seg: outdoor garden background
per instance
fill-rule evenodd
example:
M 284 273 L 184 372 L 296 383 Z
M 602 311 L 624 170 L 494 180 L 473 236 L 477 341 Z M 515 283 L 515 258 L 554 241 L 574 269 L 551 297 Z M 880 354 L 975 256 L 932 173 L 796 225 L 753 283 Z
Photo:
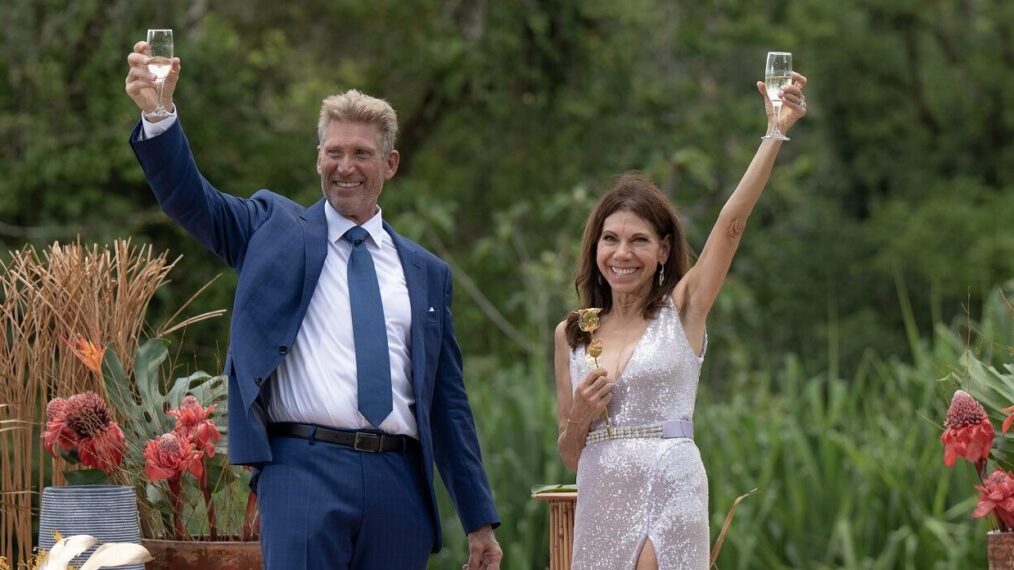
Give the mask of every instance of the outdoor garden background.
M 504 523 L 498 531 L 508 569 L 544 568 L 547 558 L 547 507 L 528 498 L 532 484 L 574 481 L 557 457 L 551 339 L 553 327 L 575 303 L 571 279 L 584 217 L 611 176 L 630 169 L 645 170 L 678 205 L 693 247 L 699 251 L 720 208 L 755 150 L 766 125 L 754 82 L 762 76 L 766 50 L 792 51 L 795 68 L 809 77 L 809 115 L 790 135 L 709 324 L 709 347 L 695 416 L 697 440 L 710 476 L 713 536 L 736 496 L 757 488 L 739 507 L 718 565 L 722 568 L 984 568 L 986 522 L 970 519 L 976 497 L 972 466 L 944 467 L 939 436 L 950 393 L 978 361 L 999 367 L 1014 360 L 1014 116 L 1014 4 L 1005 0 L 785 0 L 781 1 L 555 0 L 196 1 L 192 2 L 13 0 L 0 5 L 0 254 L 57 241 L 107 244 L 124 237 L 184 256 L 154 298 L 148 321 L 161 322 L 217 273 L 222 275 L 188 312 L 230 308 L 236 276 L 160 213 L 126 140 L 139 114 L 123 91 L 127 52 L 149 27 L 172 27 L 183 72 L 175 100 L 201 169 L 222 190 L 245 197 L 266 186 L 308 205 L 321 197 L 314 167 L 318 105 L 326 95 L 352 86 L 389 100 L 400 113 L 402 166 L 381 197 L 386 220 L 451 263 L 455 276 L 455 317 L 484 458 Z M 228 316 L 196 324 L 174 339 L 181 353 L 176 377 L 200 368 L 218 373 L 228 337 Z M 465 540 L 449 502 L 442 496 L 446 546 L 431 567 L 456 569 L 466 557 Z

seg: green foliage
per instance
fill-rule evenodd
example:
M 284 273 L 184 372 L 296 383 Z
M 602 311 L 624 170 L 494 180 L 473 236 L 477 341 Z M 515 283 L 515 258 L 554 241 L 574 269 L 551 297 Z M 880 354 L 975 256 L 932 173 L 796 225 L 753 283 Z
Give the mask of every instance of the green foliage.
M 103 378 L 110 401 L 120 415 L 126 419 L 123 426 L 125 436 L 133 442 L 147 442 L 173 430 L 176 421 L 165 412 L 180 407 L 185 396 L 191 394 L 204 406 L 213 405 L 224 406 L 226 398 L 226 377 L 222 375 L 212 377 L 204 372 L 197 372 L 187 377 L 166 383 L 161 380 L 161 368 L 168 357 L 167 340 L 150 339 L 138 347 L 134 363 L 134 376 L 131 380 L 126 376 L 119 360 L 114 351 L 107 349 L 102 364 Z
M 995 339 L 976 356 L 1003 375 L 1013 330 L 993 317 L 1007 306 L 989 301 L 977 329 L 943 333 L 1014 273 L 1014 119 L 1013 2 L 812 0 L 694 3 L 658 0 L 416 1 L 282 3 L 228 0 L 187 5 L 56 0 L 44 3 L 14 2 L 2 7 L 3 46 L 0 67 L 9 88 L 0 92 L 0 242 L 8 249 L 58 240 L 106 241 L 126 235 L 185 256 L 172 286 L 157 291 L 150 321 L 157 323 L 224 267 L 158 211 L 125 138 L 139 115 L 123 92 L 126 53 L 150 25 L 173 27 L 184 71 L 175 100 L 202 172 L 222 190 L 245 197 L 266 186 L 308 205 L 321 197 L 314 165 L 318 102 L 332 92 L 352 87 L 389 99 L 400 113 L 402 165 L 381 198 L 385 216 L 397 229 L 451 262 L 455 275 L 455 317 L 486 457 L 506 524 L 500 534 L 515 568 L 540 568 L 540 508 L 527 498 L 530 485 L 568 480 L 555 459 L 550 370 L 553 326 L 576 303 L 571 280 L 584 218 L 610 177 L 632 168 L 647 172 L 680 209 L 691 245 L 699 252 L 721 207 L 753 153 L 764 127 L 759 96 L 752 88 L 767 49 L 787 49 L 809 81 L 810 114 L 793 132 L 737 255 L 737 261 L 709 320 L 710 345 L 699 421 L 730 434 L 713 451 L 701 445 L 711 470 L 715 516 L 761 472 L 758 494 L 744 501 L 723 555 L 723 567 L 791 567 L 947 567 L 953 553 L 971 552 L 964 565 L 981 564 L 980 528 L 967 523 L 966 476 L 940 470 L 929 451 L 904 447 L 931 435 L 941 404 L 920 382 L 966 368 L 956 360 L 968 338 Z M 229 329 L 224 318 L 183 340 L 182 354 L 195 354 L 196 369 L 219 369 Z M 196 312 L 230 305 L 237 278 L 230 270 L 192 306 Z M 434 567 L 449 567 L 464 552 L 447 507 L 448 550 Z M 837 497 L 816 482 L 789 488 L 790 468 L 849 488 Z M 902 450 L 913 458 L 908 471 L 879 464 Z M 901 411 L 935 419 L 901 422 Z M 764 440 L 777 461 L 755 451 Z M 723 483 L 731 469 L 744 480 Z M 931 343 L 918 336 L 937 327 Z
M 479 332 L 489 324 L 480 296 L 530 340 L 546 336 L 544 325 L 571 307 L 566 280 L 589 200 L 573 200 L 557 218 L 542 214 L 583 188 L 592 199 L 611 177 L 627 169 L 644 169 L 672 197 L 684 215 L 691 244 L 700 250 L 721 205 L 748 161 L 763 126 L 759 96 L 752 88 L 767 48 L 793 50 L 797 67 L 810 77 L 811 114 L 795 131 L 741 248 L 733 275 L 742 282 L 729 306 L 751 304 L 760 316 L 752 323 L 719 310 L 714 317 L 716 348 L 771 370 L 786 352 L 801 354 L 808 372 L 819 370 L 834 344 L 843 371 L 854 372 L 868 346 L 887 356 L 906 347 L 893 284 L 899 273 L 908 283 L 918 325 L 949 321 L 962 303 L 980 301 L 990 286 L 1011 276 L 1014 244 L 1002 229 L 1012 213 L 1014 76 L 996 71 L 1014 66 L 1010 37 L 1014 8 L 1008 3 L 935 2 L 930 9 L 905 0 L 878 3 L 807 0 L 758 5 L 741 1 L 707 4 L 557 0 L 530 3 L 442 2 L 311 2 L 294 7 L 229 0 L 183 6 L 62 1 L 39 7 L 20 2 L 4 8 L 5 47 L 0 66 L 12 85 L 0 98 L 0 236 L 7 247 L 81 237 L 88 242 L 129 235 L 185 255 L 178 286 L 161 290 L 153 308 L 163 314 L 221 269 L 220 263 L 159 214 L 125 139 L 138 114 L 123 92 L 124 55 L 152 21 L 174 28 L 183 72 L 176 99 L 193 148 L 206 177 L 225 191 L 246 196 L 266 186 L 307 204 L 320 198 L 313 162 L 319 101 L 331 92 L 353 86 L 390 99 L 400 113 L 402 166 L 383 197 L 386 215 L 412 236 L 458 261 L 457 269 L 475 284 L 457 305 L 466 354 L 516 355 L 509 335 Z M 533 321 L 517 269 L 539 259 L 559 274 Z M 201 369 L 216 365 L 229 326 L 222 320 L 202 336 L 186 339 L 183 353 L 197 352 Z M 231 272 L 197 302 L 196 310 L 227 305 L 236 282 Z M 713 381 L 725 382 L 731 370 L 724 364 L 705 373 Z
M 698 442 L 711 479 L 712 528 L 716 527 L 736 496 L 755 486 L 759 491 L 740 506 L 720 560 L 721 568 L 963 568 L 984 557 L 984 524 L 971 521 L 970 512 L 973 505 L 972 473 L 950 472 L 943 466 L 937 418 L 947 411 L 933 364 L 915 368 L 898 363 L 872 361 L 850 380 L 806 375 L 797 362 L 790 359 L 771 379 L 758 378 L 727 401 L 711 403 L 705 398 L 698 416 L 701 427 Z M 954 365 L 955 359 L 934 364 Z
M 147 502 L 146 508 L 151 508 L 160 514 L 156 518 L 144 518 L 145 530 L 153 537 L 171 536 L 172 514 L 170 500 L 161 483 L 150 482 L 145 475 L 144 451 L 147 442 L 173 430 L 177 421 L 165 412 L 180 407 L 185 396 L 193 395 L 202 406 L 214 405 L 224 409 L 227 395 L 226 376 L 213 376 L 201 371 L 170 381 L 163 381 L 161 372 L 169 356 L 167 339 L 153 338 L 138 347 L 134 362 L 133 378 L 126 375 L 119 359 L 113 350 L 106 350 L 102 364 L 103 379 L 110 403 L 124 420 L 122 426 L 127 444 L 123 468 L 136 476 L 132 481 L 140 499 Z M 225 534 L 239 535 L 239 509 L 243 508 L 249 475 L 237 476 L 228 465 L 226 456 L 220 453 L 206 460 L 209 486 L 217 495 L 230 488 L 241 488 L 243 492 L 231 491 L 228 504 L 234 507 L 224 510 Z M 205 534 L 206 511 L 197 485 L 185 485 L 183 489 L 186 520 L 197 534 Z M 217 446 L 226 449 L 227 433 L 223 414 L 215 414 L 216 426 L 223 435 Z
M 975 469 L 961 461 L 953 470 L 943 466 L 942 423 L 952 391 L 959 386 L 982 398 L 998 426 L 1002 418 L 998 409 L 1014 404 L 1013 379 L 1009 368 L 1014 310 L 1005 300 L 1014 282 L 990 294 L 979 321 L 960 327 L 937 326 L 929 342 L 913 337 L 911 365 L 900 358 L 881 359 L 869 351 L 852 377 L 844 379 L 827 372 L 810 376 L 795 358 L 787 358 L 775 373 L 754 373 L 727 394 L 704 391 L 697 419 L 700 426 L 698 440 L 711 480 L 712 528 L 716 526 L 734 498 L 755 486 L 760 491 L 740 506 L 719 565 L 723 568 L 811 568 L 866 569 L 911 568 L 956 569 L 985 566 L 985 522 L 970 518 L 977 499 Z M 995 454 L 1009 462 L 1011 443 L 1004 437 Z M 995 358 L 1006 363 L 1006 374 L 986 363 Z

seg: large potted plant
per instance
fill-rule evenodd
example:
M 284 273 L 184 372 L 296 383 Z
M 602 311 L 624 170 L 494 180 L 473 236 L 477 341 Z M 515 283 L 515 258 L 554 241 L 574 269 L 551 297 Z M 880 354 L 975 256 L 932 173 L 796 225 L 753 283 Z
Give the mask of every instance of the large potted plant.
M 175 380 L 166 341 L 178 330 L 225 311 L 214 311 L 177 320 L 193 297 L 161 326 L 149 326 L 145 319 L 148 305 L 176 262 L 147 245 L 137 246 L 122 240 L 110 245 L 53 244 L 41 251 L 27 246 L 0 264 L 0 458 L 0 489 L 5 501 L 0 523 L 0 554 L 15 566 L 28 563 L 37 540 L 52 541 L 51 532 L 38 533 L 42 487 L 77 488 L 100 482 L 126 485 L 129 490 L 125 503 L 137 508 L 132 520 L 140 520 L 141 534 L 147 540 L 176 539 L 171 488 L 166 480 L 146 478 L 145 446 L 200 414 L 198 436 L 214 425 L 221 437 L 201 448 L 204 483 L 187 473 L 180 478 L 178 508 L 182 510 L 183 539 L 192 544 L 248 539 L 242 547 L 260 555 L 253 521 L 255 502 L 248 495 L 249 472 L 226 465 L 228 436 L 224 428 L 225 378 L 198 372 Z M 88 392 L 94 393 L 74 405 L 110 420 L 81 432 L 92 439 L 81 445 L 56 445 L 56 454 L 50 454 L 38 426 L 48 427 L 47 401 L 65 401 Z M 114 470 L 101 460 L 110 444 L 122 441 L 122 464 Z M 213 504 L 216 541 L 210 541 L 208 504 Z M 66 516 L 53 529 L 67 534 L 75 532 L 65 526 Z M 189 393 L 201 410 L 183 403 Z M 111 502 L 98 502 L 111 512 Z M 56 419 L 59 403 L 51 411 Z M 123 439 L 110 426 L 115 423 Z M 104 411 L 94 404 L 102 400 Z
M 974 487 L 979 494 L 972 518 L 989 518 L 992 529 L 987 535 L 989 569 L 994 570 L 1014 568 L 1014 444 L 1005 437 L 1014 423 L 1014 365 L 1008 363 L 1002 371 L 984 363 L 967 353 L 963 359 L 966 371 L 959 380 L 963 389 L 958 389 L 953 394 L 940 440 L 945 450 L 943 460 L 946 466 L 953 467 L 961 458 L 972 464 L 980 483 Z M 994 429 L 994 420 L 1000 424 L 1000 438 Z
M 163 384 L 160 371 L 168 357 L 167 342 L 153 338 L 140 346 L 134 358 L 134 378 L 128 378 L 115 352 L 78 337 L 73 353 L 91 370 L 102 375 L 105 390 L 126 431 L 113 420 L 113 413 L 99 394 L 89 392 L 51 400 L 47 406 L 47 428 L 43 435 L 46 450 L 72 464 L 88 468 L 67 471 L 65 476 L 72 485 L 47 488 L 43 494 L 40 546 L 50 548 L 56 532 L 103 534 L 102 540 L 140 542 L 137 503 L 145 538 L 142 542 L 154 556 L 148 569 L 232 568 L 250 570 L 261 566 L 255 496 L 249 491 L 249 474 L 226 463 L 222 419 L 214 410 L 226 397 L 226 378 L 199 372 Z M 217 502 L 226 505 L 226 512 L 216 508 Z
M 106 350 L 102 368 L 105 385 L 111 402 L 122 418 L 127 441 L 131 442 L 124 460 L 125 468 L 145 476 L 135 477 L 135 489 L 142 504 L 144 543 L 154 558 L 147 568 L 181 570 L 203 568 L 252 570 L 262 566 L 255 497 L 250 490 L 250 474 L 243 468 L 227 465 L 227 434 L 223 415 L 215 411 L 226 399 L 226 378 L 199 372 L 163 384 L 160 371 L 168 357 L 167 343 L 161 339 L 151 339 L 139 347 L 135 356 L 133 382 L 128 378 L 115 352 Z
M 40 499 L 45 499 L 43 488 L 85 484 L 83 471 L 68 463 L 63 453 L 52 458 L 45 448 L 38 428 L 47 424 L 47 402 L 56 397 L 67 399 L 74 395 L 91 392 L 106 400 L 100 372 L 101 355 L 85 364 L 82 340 L 87 337 L 111 346 L 121 353 L 132 355 L 144 326 L 144 315 L 149 302 L 173 266 L 166 253 L 155 254 L 150 246 L 132 246 L 129 241 L 118 241 L 111 246 L 54 243 L 41 251 L 29 246 L 10 253 L 0 265 L 0 403 L 0 489 L 5 503 L 0 521 L 0 554 L 17 566 L 27 562 L 36 545 Z M 110 440 L 106 431 L 79 424 L 80 435 L 90 439 L 78 450 L 89 462 L 102 456 L 93 445 L 105 446 Z M 91 405 L 97 400 L 89 398 L 75 404 L 81 413 L 100 412 Z M 121 419 L 112 411 L 112 422 Z M 132 359 L 124 364 L 132 370 Z M 52 538 L 43 533 L 44 541 Z

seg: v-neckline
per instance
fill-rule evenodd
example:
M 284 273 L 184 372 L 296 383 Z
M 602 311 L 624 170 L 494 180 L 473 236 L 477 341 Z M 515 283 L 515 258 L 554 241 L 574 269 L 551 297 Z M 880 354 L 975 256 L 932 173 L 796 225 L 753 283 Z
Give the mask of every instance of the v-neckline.
M 656 317 L 649 320 L 645 328 L 641 333 L 635 343 L 629 357 L 623 365 L 622 369 L 618 369 L 616 377 L 616 382 L 620 382 L 619 381 L 630 367 L 634 360 L 634 358 L 637 354 L 643 339 L 647 336 L 648 331 L 657 318 L 657 314 Z

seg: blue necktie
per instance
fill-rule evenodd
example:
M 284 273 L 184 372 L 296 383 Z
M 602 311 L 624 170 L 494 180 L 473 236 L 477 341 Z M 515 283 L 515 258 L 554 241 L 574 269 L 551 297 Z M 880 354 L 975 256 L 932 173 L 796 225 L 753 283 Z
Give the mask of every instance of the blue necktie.
M 351 308 L 358 380 L 358 409 L 376 429 L 392 411 L 392 391 L 390 369 L 390 359 L 384 312 L 374 263 L 366 244 L 368 232 L 360 226 L 353 226 L 342 236 L 353 245 L 349 259 L 347 276 Z

